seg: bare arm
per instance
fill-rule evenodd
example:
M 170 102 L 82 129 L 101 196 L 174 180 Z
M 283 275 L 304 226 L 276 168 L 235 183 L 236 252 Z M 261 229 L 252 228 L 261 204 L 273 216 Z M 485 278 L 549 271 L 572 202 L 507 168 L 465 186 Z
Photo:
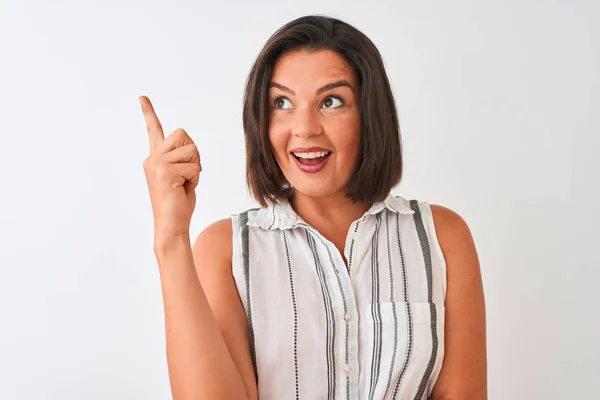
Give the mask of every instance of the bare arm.
M 223 399 L 249 399 L 244 382 L 229 352 L 196 272 L 191 245 L 188 238 L 180 237 L 155 245 L 155 252 L 159 265 L 165 315 L 167 358 L 172 393 L 174 400 Z
M 458 214 L 444 207 L 432 205 L 431 207 L 438 239 L 447 264 L 447 289 L 445 305 L 445 354 L 442 369 L 433 391 L 433 400 L 487 400 L 486 318 L 483 288 L 479 262 L 472 236 L 466 223 Z
M 141 95 L 140 102 L 146 123 L 151 153 L 144 161 L 144 169 L 149 190 L 154 220 L 154 250 L 159 266 L 164 306 L 168 365 L 172 394 L 175 400 L 223 399 L 252 400 L 256 398 L 256 385 L 248 368 L 249 355 L 243 354 L 243 324 L 244 316 L 231 275 L 231 224 L 214 224 L 201 234 L 192 250 L 189 234 L 190 220 L 196 204 L 196 190 L 201 169 L 199 152 L 191 137 L 182 129 L 178 129 L 165 138 L 162 126 L 149 99 Z M 217 319 L 211 308 L 211 304 L 217 311 Z
M 232 273 L 232 219 L 224 219 L 213 224 L 205 229 L 195 242 L 193 250 L 198 277 L 206 295 L 217 325 L 221 333 L 242 380 L 249 400 L 257 400 L 257 383 L 251 357 L 248 322 Z

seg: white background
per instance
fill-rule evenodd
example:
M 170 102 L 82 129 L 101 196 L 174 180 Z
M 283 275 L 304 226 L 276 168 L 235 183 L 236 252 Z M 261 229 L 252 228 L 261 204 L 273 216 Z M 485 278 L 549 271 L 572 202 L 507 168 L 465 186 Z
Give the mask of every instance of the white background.
M 245 156 L 241 120 L 242 91 L 248 71 L 266 39 L 282 24 L 301 15 L 314 13 L 340 17 L 365 32 L 382 51 L 397 100 L 405 149 L 406 174 L 397 194 L 451 207 L 470 224 L 479 252 L 485 287 L 488 321 L 489 394 L 495 400 L 597 398 L 600 394 L 600 344 L 598 221 L 600 169 L 594 159 L 600 140 L 600 3 L 592 1 L 301 1 L 33 1 L 0 0 L 0 399 L 87 399 L 167 399 L 170 395 L 165 356 L 161 286 L 152 249 L 152 219 L 142 165 L 149 148 L 137 96 L 149 95 L 167 132 L 183 126 L 199 144 L 204 167 L 192 229 L 195 235 L 209 223 L 253 206 L 244 183 Z

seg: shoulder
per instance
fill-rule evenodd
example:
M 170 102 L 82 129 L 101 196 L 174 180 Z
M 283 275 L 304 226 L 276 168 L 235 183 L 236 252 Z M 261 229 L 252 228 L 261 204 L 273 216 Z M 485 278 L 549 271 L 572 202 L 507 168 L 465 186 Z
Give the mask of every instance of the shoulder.
M 197 237 L 192 247 L 195 260 L 198 261 L 215 261 L 224 263 L 230 267 L 234 253 L 234 238 L 238 236 L 243 226 L 255 224 L 257 219 L 266 214 L 265 209 L 257 208 L 252 208 L 242 212 L 231 214 L 229 218 L 220 219 L 206 227 Z M 199 264 L 207 264 L 204 262 L 200 262 Z
M 449 287 L 458 282 L 471 279 L 480 275 L 480 268 L 478 256 L 474 240 L 469 227 L 463 217 L 456 212 L 448 208 L 438 205 L 430 205 L 436 237 L 446 265 L 447 278 Z
M 394 209 L 401 213 L 410 214 L 416 212 L 420 213 L 426 226 L 426 229 L 433 228 L 433 230 L 442 250 L 447 250 L 454 247 L 458 244 L 468 242 L 472 240 L 470 230 L 464 219 L 456 212 L 446 207 L 435 204 L 431 204 L 427 201 L 409 200 L 401 196 L 390 196 L 387 201 Z M 430 225 L 433 221 L 433 226 Z
M 198 240 L 203 243 L 218 244 L 225 238 L 230 238 L 232 231 L 232 222 L 231 218 L 224 218 L 213 223 L 206 227 L 198 236 Z
M 463 226 L 467 224 L 462 217 L 455 211 L 444 206 L 435 204 L 431 204 L 430 207 L 435 221 L 440 224 L 440 226 L 448 227 L 449 226 Z
M 431 204 L 430 207 L 437 236 L 441 248 L 444 253 L 451 252 L 458 250 L 465 250 L 473 246 L 473 239 L 469 228 L 463 217 L 456 212 L 450 209 L 440 205 Z
M 199 234 L 194 243 L 193 248 L 193 252 L 195 260 L 202 260 L 209 259 L 215 261 L 219 260 L 223 262 L 231 262 L 232 252 L 232 222 L 231 218 L 226 218 L 215 222 L 208 226 Z

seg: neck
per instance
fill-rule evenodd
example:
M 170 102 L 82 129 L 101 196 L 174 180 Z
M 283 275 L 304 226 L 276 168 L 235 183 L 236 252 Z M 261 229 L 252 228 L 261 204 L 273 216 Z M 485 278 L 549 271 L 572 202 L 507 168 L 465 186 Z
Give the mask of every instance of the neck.
M 363 216 L 366 211 L 371 207 L 371 203 L 359 202 L 354 202 L 342 194 L 315 197 L 296 192 L 290 200 L 290 204 L 298 215 L 306 222 L 323 233 L 338 230 L 346 233 L 351 223 Z

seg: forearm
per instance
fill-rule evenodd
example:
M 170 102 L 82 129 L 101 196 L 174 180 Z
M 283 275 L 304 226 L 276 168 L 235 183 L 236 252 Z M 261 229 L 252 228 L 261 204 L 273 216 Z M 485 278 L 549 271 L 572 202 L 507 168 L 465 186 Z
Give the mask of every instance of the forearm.
M 222 335 L 218 327 L 196 272 L 189 238 L 177 238 L 155 244 L 155 252 L 159 265 L 165 316 L 167 359 L 172 393 L 175 400 L 222 399 L 246 399 L 247 395 L 239 372 L 230 355 Z

